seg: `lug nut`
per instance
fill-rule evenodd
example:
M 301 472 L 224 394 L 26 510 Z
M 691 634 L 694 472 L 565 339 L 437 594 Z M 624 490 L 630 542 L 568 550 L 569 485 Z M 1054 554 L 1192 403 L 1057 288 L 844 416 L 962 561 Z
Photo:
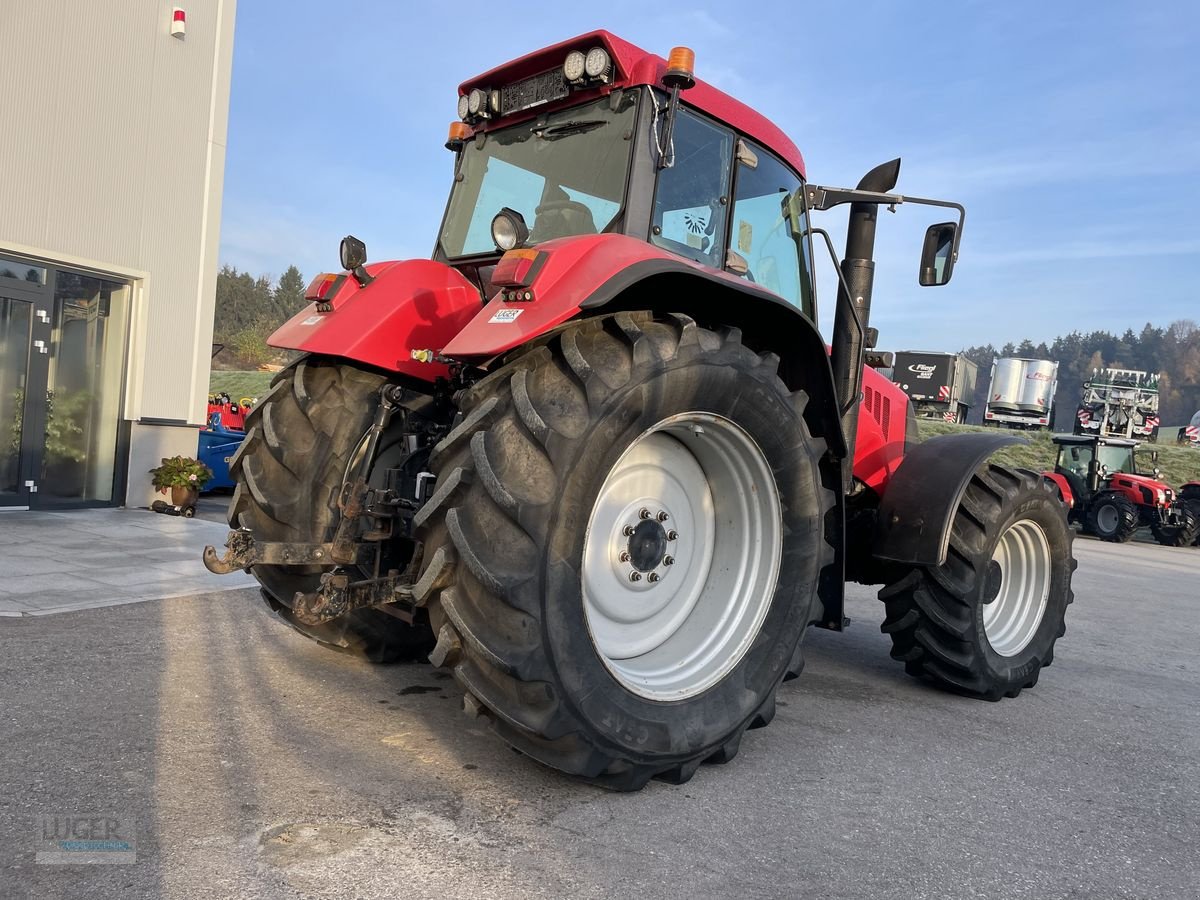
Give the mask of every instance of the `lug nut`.
M 625 525 L 621 532 L 626 536 L 633 536 L 635 529 L 630 525 Z
M 665 511 L 659 511 L 656 517 L 658 522 L 666 522 L 669 518 L 669 514 Z
M 675 560 L 673 556 L 664 556 L 663 564 L 669 566 L 674 564 Z
M 642 577 L 641 573 L 635 571 L 635 572 L 630 573 L 629 578 L 631 582 L 636 582 L 641 581 Z
M 678 536 L 677 531 L 673 530 L 669 530 L 666 535 L 668 541 L 673 541 L 677 540 Z
M 645 520 L 651 518 L 651 513 L 647 508 L 643 508 L 639 510 L 639 518 Z
M 651 572 L 647 577 L 647 580 L 651 583 L 655 583 L 660 580 L 660 576 L 656 573 Z
M 622 551 L 619 555 L 619 561 L 624 563 L 630 561 L 630 554 L 626 551 Z

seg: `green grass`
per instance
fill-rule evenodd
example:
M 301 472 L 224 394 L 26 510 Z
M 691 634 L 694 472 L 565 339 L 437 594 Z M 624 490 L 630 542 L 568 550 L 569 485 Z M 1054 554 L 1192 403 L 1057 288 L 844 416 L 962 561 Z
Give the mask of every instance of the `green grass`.
M 209 394 L 225 392 L 235 401 L 244 397 L 259 398 L 265 393 L 274 374 L 270 372 L 248 371 L 224 371 L 214 370 L 210 372 Z
M 1187 481 L 1200 481 L 1200 450 L 1172 445 L 1145 444 L 1137 453 L 1138 465 L 1147 473 L 1152 467 L 1149 457 L 1150 450 L 1155 449 L 1160 453 L 1157 464 L 1162 473 L 1160 479 L 1165 483 L 1176 488 Z M 1004 464 L 1041 471 L 1053 469 L 1057 448 L 1052 442 L 1050 431 L 1011 432 L 1030 440 L 1028 445 L 1003 448 L 995 457 Z M 931 420 L 919 420 L 920 435 L 923 440 L 937 435 L 967 431 L 995 433 L 995 429 L 973 426 L 962 426 Z

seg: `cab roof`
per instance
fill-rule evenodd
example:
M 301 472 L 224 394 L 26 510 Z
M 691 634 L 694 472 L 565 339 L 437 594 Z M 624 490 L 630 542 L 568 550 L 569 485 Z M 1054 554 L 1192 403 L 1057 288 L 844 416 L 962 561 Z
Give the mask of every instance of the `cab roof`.
M 1078 445 L 1100 443 L 1112 446 L 1138 448 L 1141 442 L 1126 438 L 1090 435 L 1062 434 L 1055 434 L 1052 441 L 1057 444 L 1069 444 Z
M 496 67 L 464 82 L 458 87 L 461 96 L 476 88 L 495 88 L 560 67 L 569 53 L 574 50 L 586 51 L 598 45 L 604 46 L 612 57 L 614 72 L 609 89 L 648 85 L 661 86 L 661 79 L 666 70 L 666 60 L 603 30 L 595 30 L 536 51 Z M 800 151 L 781 129 L 764 116 L 724 92 L 697 78 L 694 87 L 680 94 L 688 105 L 722 122 L 774 152 L 802 176 L 806 177 L 805 165 Z M 696 67 L 703 72 L 703 60 Z

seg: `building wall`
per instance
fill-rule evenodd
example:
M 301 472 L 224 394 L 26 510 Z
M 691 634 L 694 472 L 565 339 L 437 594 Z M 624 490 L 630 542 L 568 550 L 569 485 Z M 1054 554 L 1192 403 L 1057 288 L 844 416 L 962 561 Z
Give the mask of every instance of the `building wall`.
M 150 0 L 41 0 L 6 4 L 0 19 L 0 68 L 5 124 L 0 134 L 0 249 L 126 277 L 135 283 L 123 414 L 134 423 L 131 456 L 140 468 L 144 450 L 195 453 L 195 431 L 177 425 L 203 423 L 210 356 L 236 0 L 176 0 L 187 12 L 187 33 L 183 40 L 169 35 L 173 3 Z M 145 504 L 146 473 L 130 468 L 129 504 Z M 154 421 L 176 423 L 153 437 Z

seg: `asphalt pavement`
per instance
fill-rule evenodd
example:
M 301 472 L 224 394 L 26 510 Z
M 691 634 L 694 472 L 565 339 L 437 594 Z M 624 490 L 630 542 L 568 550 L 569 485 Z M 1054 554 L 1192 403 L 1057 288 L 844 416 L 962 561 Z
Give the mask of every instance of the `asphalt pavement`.
M 252 589 L 0 620 L 0 897 L 345 898 L 708 897 L 937 898 L 1195 898 L 1200 879 L 1200 551 L 1077 541 L 1076 597 L 1054 664 L 1034 690 L 996 704 L 961 699 L 908 677 L 890 658 L 873 589 L 854 588 L 847 613 L 856 621 L 846 634 L 810 631 L 806 673 L 783 688 L 772 726 L 749 733 L 733 763 L 705 767 L 684 787 L 655 783 L 636 795 L 613 794 L 570 780 L 507 749 L 479 722 L 464 717 L 454 684 L 426 665 L 376 667 L 314 645 L 269 616 Z M 119 865 L 48 865 L 35 862 L 40 816 L 112 815 L 134 826 L 136 862 Z

